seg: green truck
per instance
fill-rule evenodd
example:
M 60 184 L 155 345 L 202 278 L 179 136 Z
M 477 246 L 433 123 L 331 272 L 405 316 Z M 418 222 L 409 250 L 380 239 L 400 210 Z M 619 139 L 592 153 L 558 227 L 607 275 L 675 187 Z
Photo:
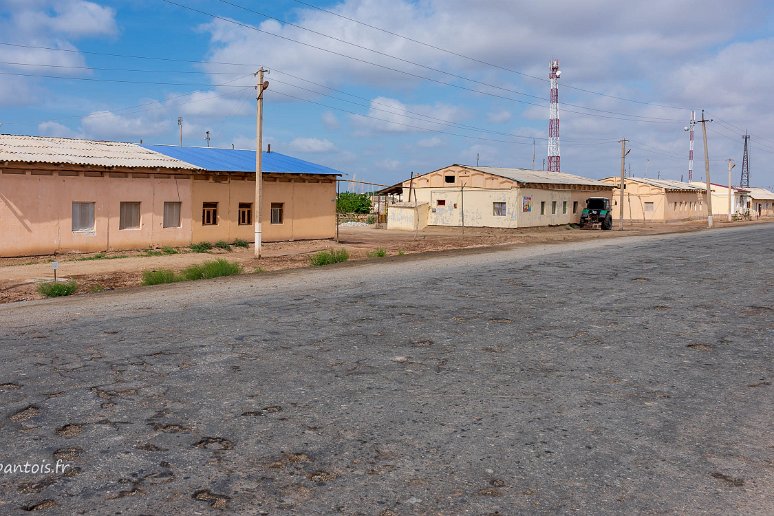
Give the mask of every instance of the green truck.
M 608 230 L 612 229 L 613 222 L 609 198 L 593 197 L 586 200 L 586 206 L 582 211 L 579 224 L 580 228 L 586 228 L 591 229 L 600 228 L 603 230 Z

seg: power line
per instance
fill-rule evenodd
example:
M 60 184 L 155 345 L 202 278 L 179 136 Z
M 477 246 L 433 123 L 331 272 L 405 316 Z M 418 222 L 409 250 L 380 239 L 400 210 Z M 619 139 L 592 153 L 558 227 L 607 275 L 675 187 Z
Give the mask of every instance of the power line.
M 295 2 L 308 7 L 367 27 L 423 46 L 474 62 L 543 82 L 548 82 L 547 78 L 532 75 L 507 67 L 482 60 L 406 36 L 329 10 L 300 0 L 294 0 Z M 614 99 L 641 104 L 680 110 L 686 110 L 687 108 L 654 103 L 649 101 L 644 101 L 611 95 L 596 91 L 582 88 L 563 83 L 562 87 Z
M 142 69 L 92 67 L 86 66 L 64 65 L 29 63 L 10 61 L 0 61 L 0 64 L 15 66 L 33 67 L 80 70 L 95 71 L 115 71 L 137 73 L 151 73 L 174 74 L 226 75 L 235 75 L 240 72 L 214 72 L 202 70 L 154 70 Z
M 192 83 L 186 83 L 159 81 L 139 81 L 119 79 L 103 79 L 87 77 L 74 77 L 58 76 L 43 74 L 30 74 L 10 72 L 0 72 L 0 75 L 11 76 L 16 76 L 32 78 L 36 77 L 60 80 L 68 80 L 94 82 L 123 83 L 130 84 L 164 85 L 175 86 L 201 86 L 208 87 L 247 88 L 253 88 L 253 86 L 239 86 L 226 83 L 218 84 Z
M 495 97 L 515 102 L 542 107 L 546 105 L 483 91 L 470 88 L 384 65 L 301 41 L 286 36 L 263 30 L 252 25 L 231 19 L 182 4 L 172 0 L 163 0 L 164 2 L 216 19 L 280 39 L 298 44 L 341 57 L 412 77 L 471 92 Z M 600 118 L 617 119 L 650 123 L 661 123 L 679 121 L 678 119 L 672 119 L 657 117 L 648 117 L 611 111 L 564 103 L 563 106 L 570 106 L 589 111 L 618 115 L 626 118 L 620 118 L 591 113 L 585 113 L 564 108 L 563 112 L 570 112 L 588 116 L 595 116 Z M 441 71 L 439 72 L 464 80 L 526 96 L 534 96 L 472 79 L 447 72 Z M 374 51 L 360 45 L 340 40 L 343 42 L 365 50 Z M 438 71 L 420 64 L 407 61 L 418 66 Z M 403 61 L 401 58 L 385 54 L 390 57 Z M 324 36 L 337 40 L 337 38 L 319 33 Z M 243 9 L 250 11 L 249 9 L 239 6 Z M 546 100 L 540 97 L 534 97 L 542 100 Z M 305 30 L 314 31 L 298 26 Z M 262 16 L 267 16 L 260 13 L 256 13 Z M 225 0 L 220 0 L 226 4 Z

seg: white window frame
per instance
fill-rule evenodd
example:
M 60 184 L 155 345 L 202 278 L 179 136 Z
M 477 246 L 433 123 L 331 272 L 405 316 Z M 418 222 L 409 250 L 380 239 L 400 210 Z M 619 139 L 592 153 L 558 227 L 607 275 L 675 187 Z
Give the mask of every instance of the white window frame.
M 498 201 L 500 202 L 493 202 L 493 216 L 500 217 L 505 217 L 507 213 L 507 206 L 506 202 Z

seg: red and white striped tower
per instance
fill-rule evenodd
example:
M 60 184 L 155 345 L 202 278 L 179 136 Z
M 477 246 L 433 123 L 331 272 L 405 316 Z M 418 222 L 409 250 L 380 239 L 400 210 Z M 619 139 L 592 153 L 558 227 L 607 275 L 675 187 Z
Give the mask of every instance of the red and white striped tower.
M 550 63 L 550 71 L 549 75 L 550 83 L 550 111 L 549 126 L 548 149 L 548 171 L 560 172 L 560 151 L 559 128 L 558 95 L 558 80 L 561 74 L 559 67 L 559 60 L 552 60 Z
M 693 179 L 694 157 L 694 128 L 696 124 L 696 118 L 695 111 L 691 111 L 691 119 L 689 129 L 689 137 L 690 141 L 689 148 L 689 154 L 688 177 L 688 182 L 691 182 Z

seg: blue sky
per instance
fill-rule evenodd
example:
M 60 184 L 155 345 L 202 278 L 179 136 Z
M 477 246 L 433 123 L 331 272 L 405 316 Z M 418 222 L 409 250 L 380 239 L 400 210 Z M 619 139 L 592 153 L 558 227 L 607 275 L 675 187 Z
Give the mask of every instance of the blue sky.
M 627 163 L 632 175 L 687 179 L 688 134 L 684 131 L 691 109 L 707 111 L 712 180 L 725 183 L 727 158 L 735 159 L 734 183 L 740 179 L 744 130 L 751 132 L 750 171 L 753 185 L 774 187 L 774 97 L 769 94 L 774 50 L 774 8 L 766 1 L 656 0 L 625 5 L 609 0 L 539 2 L 438 0 L 259 1 L 237 0 L 0 0 L 0 132 L 170 144 L 178 143 L 178 116 L 183 116 L 184 145 L 206 145 L 205 132 L 210 130 L 212 146 L 254 148 L 255 126 L 254 71 L 261 65 L 270 70 L 265 106 L 264 140 L 274 150 L 337 168 L 360 180 L 386 184 L 455 163 L 532 168 L 542 168 L 546 154 L 548 115 L 548 61 L 554 57 L 561 61 L 560 98 L 562 170 L 592 178 L 619 174 L 621 137 L 631 140 Z M 702 135 L 697 128 L 694 179 L 704 178 Z

